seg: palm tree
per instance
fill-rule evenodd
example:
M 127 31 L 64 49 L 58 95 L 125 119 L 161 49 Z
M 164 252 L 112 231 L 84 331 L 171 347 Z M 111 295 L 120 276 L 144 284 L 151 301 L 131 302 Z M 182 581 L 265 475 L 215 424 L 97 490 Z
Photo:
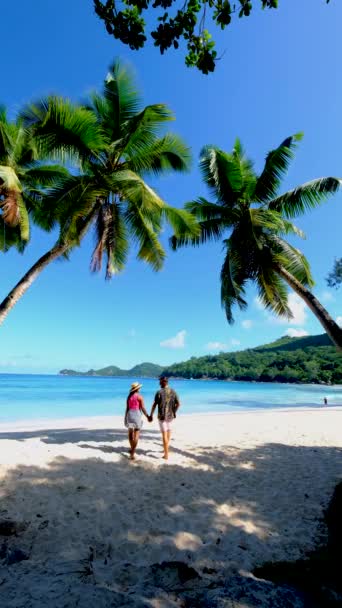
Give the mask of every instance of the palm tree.
M 106 259 L 106 279 L 123 269 L 127 259 L 130 241 L 135 244 L 138 258 L 148 263 L 156 270 L 161 268 L 166 253 L 158 239 L 164 220 L 168 221 L 179 238 L 193 237 L 199 234 L 199 225 L 190 212 L 169 207 L 152 188 L 144 180 L 152 174 L 156 176 L 172 171 L 186 171 L 191 163 L 189 150 L 178 136 L 170 133 L 159 136 L 160 129 L 174 117 L 164 104 L 151 105 L 143 108 L 132 77 L 128 70 L 117 62 L 111 66 L 102 94 L 94 93 L 87 104 L 80 106 L 62 98 L 52 97 L 27 107 L 21 114 L 21 119 L 39 148 L 65 162 L 72 163 L 78 169 L 64 175 L 45 194 L 38 209 L 34 205 L 32 211 L 44 224 L 44 228 L 58 226 L 59 236 L 54 246 L 33 265 L 0 305 L 0 323 L 42 270 L 54 259 L 67 255 L 82 239 L 92 225 L 95 230 L 96 243 L 91 261 L 91 271 L 100 271 L 103 259 Z
M 8 118 L 5 106 L 0 106 L 0 207 L 1 211 L 0 220 L 0 250 L 7 251 L 10 246 L 15 246 L 22 252 L 29 239 L 30 230 L 29 221 L 29 211 L 34 207 L 39 206 L 44 189 L 54 184 L 56 180 L 68 174 L 66 169 L 55 164 L 49 164 L 43 163 L 42 151 L 38 154 L 36 142 L 29 132 L 24 127 L 22 119 L 18 117 L 11 122 Z
M 288 285 L 298 294 L 316 316 L 332 340 L 338 347 L 342 348 L 342 330 L 310 291 L 314 284 L 308 262 L 302 252 L 289 243 L 285 237 L 292 234 L 303 237 L 303 233 L 289 220 L 315 207 L 340 188 L 341 180 L 331 177 L 316 179 L 283 194 L 278 194 L 281 181 L 293 156 L 297 141 L 301 139 L 301 133 L 286 139 L 279 147 L 268 154 L 261 175 L 256 174 L 250 161 L 245 155 L 238 139 L 231 154 L 226 153 L 214 146 L 207 146 L 202 150 L 200 164 L 203 179 L 214 197 L 213 203 L 201 198 L 184 205 L 200 222 L 201 234 L 194 238 L 185 237 L 180 239 L 175 235 L 171 240 L 173 249 L 186 245 L 199 245 L 209 240 L 223 240 L 225 255 L 221 272 L 221 299 L 229 324 L 234 322 L 232 309 L 235 304 L 241 309 L 246 308 L 245 289 L 247 282 L 256 283 L 261 303 L 276 314 L 291 319 L 292 314 L 288 304 Z

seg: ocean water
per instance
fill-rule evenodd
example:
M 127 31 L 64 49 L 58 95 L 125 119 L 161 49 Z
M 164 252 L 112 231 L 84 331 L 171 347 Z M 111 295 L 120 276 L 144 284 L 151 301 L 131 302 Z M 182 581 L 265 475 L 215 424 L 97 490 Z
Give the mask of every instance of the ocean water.
M 148 410 L 151 406 L 155 392 L 159 388 L 158 379 L 136 378 L 73 377 L 53 375 L 30 375 L 0 374 L 0 422 L 24 420 L 113 415 L 123 415 L 128 391 L 132 381 L 140 381 L 143 385 L 142 392 Z M 328 398 L 328 406 L 342 406 L 342 385 L 336 386 L 301 385 L 213 381 L 187 380 L 173 380 L 169 383 L 178 392 L 184 413 L 197 413 L 224 412 L 250 409 L 271 408 L 322 407 L 324 397 Z

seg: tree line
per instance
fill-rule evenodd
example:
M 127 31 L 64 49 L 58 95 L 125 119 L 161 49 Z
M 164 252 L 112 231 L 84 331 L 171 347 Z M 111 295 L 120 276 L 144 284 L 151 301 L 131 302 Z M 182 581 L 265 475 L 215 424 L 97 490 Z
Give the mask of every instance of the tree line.
M 196 358 L 192 356 L 190 360 L 167 367 L 163 372 L 166 376 L 199 379 L 210 379 L 263 382 L 333 384 L 342 384 L 342 359 L 333 346 L 308 346 L 304 348 L 296 347 L 296 341 L 285 341 L 286 345 L 282 351 L 282 341 L 279 341 L 279 347 L 253 349 L 232 353 L 224 353 Z

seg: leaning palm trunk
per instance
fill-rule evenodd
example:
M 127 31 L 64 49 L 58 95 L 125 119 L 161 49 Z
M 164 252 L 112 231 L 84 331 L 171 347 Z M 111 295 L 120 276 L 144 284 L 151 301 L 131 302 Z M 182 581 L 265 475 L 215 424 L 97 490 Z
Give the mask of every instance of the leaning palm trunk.
M 319 321 L 335 345 L 340 349 L 342 349 L 342 330 L 313 294 L 305 287 L 289 272 L 282 266 L 278 265 L 276 269 L 277 272 L 304 301 Z
M 48 264 L 63 255 L 69 249 L 68 245 L 64 243 L 56 245 L 42 256 L 38 260 L 28 271 L 10 292 L 0 305 L 0 326 L 9 312 L 23 295 L 37 277 L 44 269 Z

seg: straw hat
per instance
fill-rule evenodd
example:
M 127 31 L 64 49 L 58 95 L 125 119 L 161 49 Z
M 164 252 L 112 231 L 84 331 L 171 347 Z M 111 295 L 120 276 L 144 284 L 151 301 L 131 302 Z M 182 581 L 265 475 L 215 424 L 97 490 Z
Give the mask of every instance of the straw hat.
M 131 384 L 130 392 L 134 392 L 140 389 L 143 385 L 137 382 L 135 382 Z

